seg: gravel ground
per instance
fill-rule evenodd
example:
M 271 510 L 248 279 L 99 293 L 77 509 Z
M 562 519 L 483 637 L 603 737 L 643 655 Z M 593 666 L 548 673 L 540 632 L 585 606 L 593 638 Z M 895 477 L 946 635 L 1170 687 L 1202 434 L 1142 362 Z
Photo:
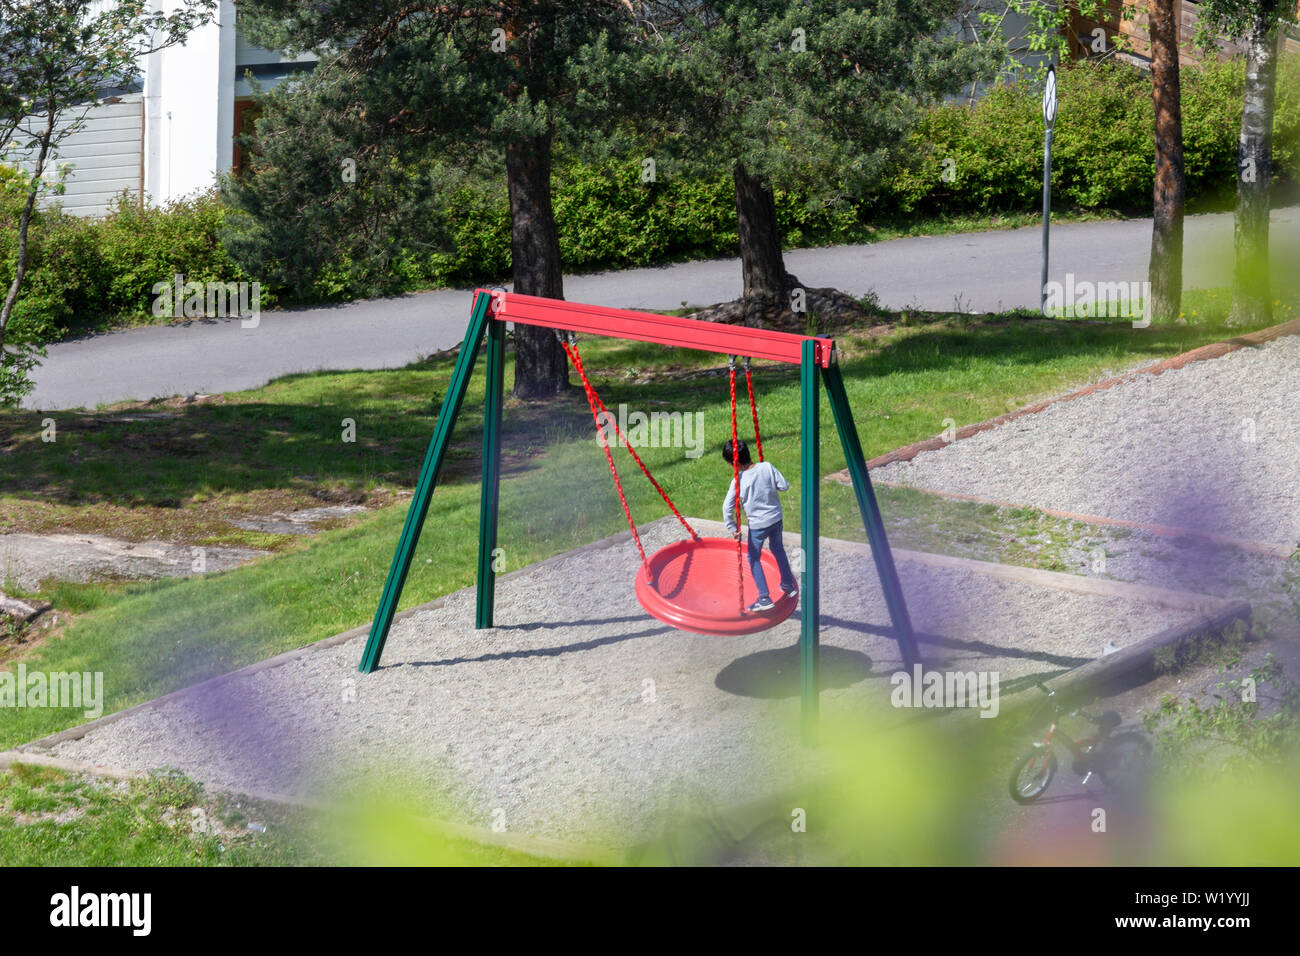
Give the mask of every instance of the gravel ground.
M 53 748 L 60 757 L 127 768 L 176 767 L 211 785 L 330 799 L 352 786 L 406 783 L 429 797 L 431 812 L 481 826 L 504 823 L 508 830 L 616 845 L 657 834 L 665 815 L 702 800 L 715 806 L 743 803 L 807 777 L 815 758 L 798 746 L 798 618 L 759 634 L 733 638 L 696 636 L 674 631 L 643 615 L 631 587 L 639 561 L 630 542 L 576 552 L 499 581 L 495 630 L 473 630 L 473 590 L 457 591 L 438 608 L 407 617 L 393 628 L 380 672 L 357 675 L 361 640 L 311 652 L 292 661 L 148 708 Z M 1108 639 L 1122 646 L 1191 615 L 1153 606 L 998 580 L 986 575 L 901 562 L 900 573 L 927 659 L 963 670 L 995 670 L 1002 679 L 1057 672 L 1096 657 Z M 823 722 L 866 710 L 893 722 L 915 714 L 889 708 L 889 675 L 901 665 L 895 646 L 879 632 L 888 616 L 861 546 L 828 541 L 823 551 Z M 675 522 L 668 518 L 644 530 L 648 549 L 677 538 Z M 699 521 L 701 532 L 715 533 L 715 523 Z
M 1155 375 L 1138 375 L 1128 383 L 1065 402 L 904 462 L 893 463 L 872 472 L 879 480 L 939 491 L 969 494 L 1026 505 L 1193 529 L 1288 546 L 1300 542 L 1300 336 L 1293 336 Z

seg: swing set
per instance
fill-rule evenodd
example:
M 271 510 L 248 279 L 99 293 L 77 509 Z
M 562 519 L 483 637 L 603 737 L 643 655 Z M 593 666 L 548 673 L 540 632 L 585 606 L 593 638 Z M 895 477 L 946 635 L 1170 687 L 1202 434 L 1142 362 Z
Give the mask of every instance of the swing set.
M 766 630 L 791 616 L 800 595 L 783 594 L 770 611 L 748 612 L 746 606 L 758 596 L 752 577 L 743 571 L 747 546 L 738 539 L 702 537 L 690 525 L 639 456 L 589 381 L 577 343 L 577 333 L 641 341 L 728 355 L 732 448 L 737 440 L 737 357 L 742 355 L 758 460 L 764 458 L 750 358 L 800 365 L 801 437 L 801 708 L 804 741 L 811 743 L 817 720 L 819 683 L 819 629 L 820 434 L 818 378 L 825 387 L 899 649 L 907 668 L 920 661 L 909 616 L 841 376 L 832 339 L 554 300 L 497 290 L 476 289 L 469 322 L 359 667 L 362 674 L 377 669 L 479 349 L 486 338 L 486 375 L 475 626 L 478 630 L 493 627 L 503 405 L 506 322 L 554 329 L 569 360 L 580 377 L 605 457 L 642 564 L 634 583 L 637 599 L 649 615 L 679 630 L 708 635 L 737 635 Z M 689 536 L 647 555 L 630 509 L 610 446 L 610 430 L 662 498 Z M 768 552 L 760 556 L 767 576 L 778 574 L 775 558 Z M 739 487 L 739 456 L 733 455 L 733 478 Z M 740 528 L 740 494 L 736 495 L 736 526 Z

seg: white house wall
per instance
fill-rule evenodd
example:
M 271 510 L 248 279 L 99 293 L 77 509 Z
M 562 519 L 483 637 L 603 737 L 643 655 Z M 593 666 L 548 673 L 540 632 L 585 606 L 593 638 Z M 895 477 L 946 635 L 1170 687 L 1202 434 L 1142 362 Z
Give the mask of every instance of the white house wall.
M 59 145 L 54 155 L 47 159 L 45 177 L 49 182 L 57 182 L 59 166 L 66 164 L 71 167 L 64 181 L 64 194 L 46 194 L 42 205 L 58 204 L 68 211 L 80 215 L 101 215 L 107 212 L 114 198 L 125 189 L 138 194 L 142 182 L 141 139 L 143 124 L 141 94 L 137 92 L 111 97 L 99 105 L 88 110 L 69 111 L 60 117 L 58 124 L 65 129 L 82 117 L 81 128 L 70 134 Z M 18 165 L 30 171 L 34 166 L 35 157 L 30 150 L 14 156 Z M 33 122 L 40 123 L 40 117 L 33 117 Z
M 231 0 L 222 0 L 216 21 L 192 31 L 184 43 L 148 56 L 144 65 L 146 74 L 147 112 L 151 125 L 146 136 L 145 190 L 155 202 L 166 202 L 210 188 L 217 175 L 230 169 L 234 117 L 233 76 L 234 64 L 234 6 Z M 178 8 L 177 3 L 167 3 L 168 11 Z
M 139 93 L 122 96 L 115 102 L 101 104 L 87 113 L 84 127 L 63 143 L 58 151 L 58 160 L 74 164 L 75 174 L 68 177 L 66 189 L 58 201 L 67 211 L 82 215 L 99 215 L 106 212 L 114 198 L 126 189 L 138 195 L 141 185 L 141 163 L 142 101 Z

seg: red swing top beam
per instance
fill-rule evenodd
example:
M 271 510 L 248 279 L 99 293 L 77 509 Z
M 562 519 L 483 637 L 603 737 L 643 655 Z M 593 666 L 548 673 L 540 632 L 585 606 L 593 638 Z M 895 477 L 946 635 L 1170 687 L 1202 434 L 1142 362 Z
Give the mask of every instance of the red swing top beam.
M 632 311 L 479 288 L 474 293 L 490 296 L 489 315 L 497 320 L 652 343 L 800 365 L 804 341 L 814 341 L 815 361 L 819 367 L 830 367 L 834 345 L 832 338 L 806 336 L 773 330 L 734 326 L 672 316 Z

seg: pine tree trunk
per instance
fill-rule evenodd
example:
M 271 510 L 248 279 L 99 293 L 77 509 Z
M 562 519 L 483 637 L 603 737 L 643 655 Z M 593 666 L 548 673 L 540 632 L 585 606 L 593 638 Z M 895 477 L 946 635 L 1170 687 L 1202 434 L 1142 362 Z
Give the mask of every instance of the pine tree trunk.
M 1178 0 L 1151 0 L 1149 25 L 1152 51 L 1152 70 L 1154 82 L 1155 144 L 1154 220 L 1149 270 L 1150 291 L 1150 316 L 1155 320 L 1178 320 L 1181 304 L 1185 181 L 1180 93 L 1178 37 Z
M 736 163 L 733 172 L 735 187 L 737 221 L 747 325 L 760 325 L 765 313 L 771 310 L 789 310 L 789 292 L 799 281 L 785 269 L 773 191 L 764 180 L 749 173 L 742 163 Z
M 552 205 L 551 184 L 551 137 L 547 135 L 510 143 L 506 151 L 508 186 L 512 223 L 512 269 L 513 291 L 523 294 L 563 299 L 563 284 L 558 233 Z M 526 399 L 547 398 L 569 389 L 567 359 L 552 329 L 518 325 L 514 329 L 515 359 L 514 396 Z
M 1230 322 L 1268 324 L 1272 317 L 1269 271 L 1269 223 L 1272 176 L 1272 134 L 1277 67 L 1277 37 L 1270 32 L 1277 0 L 1263 0 L 1246 37 L 1246 74 L 1243 115 L 1239 143 L 1239 161 L 1234 228 L 1235 236 L 1235 278 Z

